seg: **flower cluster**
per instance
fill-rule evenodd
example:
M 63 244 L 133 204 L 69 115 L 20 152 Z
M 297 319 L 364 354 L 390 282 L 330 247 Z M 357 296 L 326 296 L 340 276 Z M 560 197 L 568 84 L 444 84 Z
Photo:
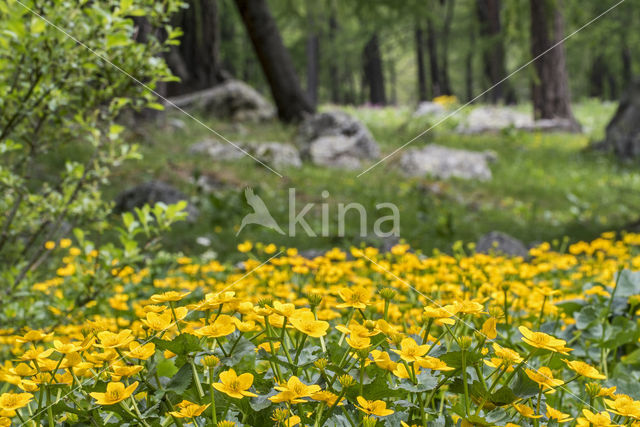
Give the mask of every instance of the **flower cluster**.
M 163 275 L 133 266 L 113 271 L 116 293 L 98 298 L 66 316 L 65 283 L 88 275 L 86 260 L 96 257 L 92 249 L 75 247 L 66 242 L 66 266 L 52 278 L 33 287 L 57 298 L 65 309 L 52 310 L 53 327 L 24 330 L 0 329 L 0 426 L 30 423 L 56 423 L 168 425 L 352 425 L 544 425 L 569 422 L 579 426 L 640 425 L 640 403 L 637 384 L 640 377 L 639 315 L 640 275 L 632 271 L 640 267 L 639 235 L 628 234 L 617 240 L 609 233 L 592 242 L 579 242 L 561 252 L 544 243 L 531 250 L 528 259 L 462 252 L 424 257 L 401 243 L 384 254 L 373 248 L 335 249 L 313 259 L 302 258 L 293 248 L 261 265 L 275 248 L 245 241 L 240 249 L 250 257 L 240 267 L 180 258 Z

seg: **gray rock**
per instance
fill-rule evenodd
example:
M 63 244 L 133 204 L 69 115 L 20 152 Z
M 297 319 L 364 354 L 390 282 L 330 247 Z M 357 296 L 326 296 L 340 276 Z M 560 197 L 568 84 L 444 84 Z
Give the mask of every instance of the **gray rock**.
M 261 142 L 263 143 L 251 144 L 245 145 L 245 149 L 258 159 L 263 162 L 275 168 L 280 168 L 291 167 L 298 168 L 302 166 L 302 163 L 299 152 L 293 145 L 275 142 Z
M 534 120 L 530 114 L 519 112 L 507 107 L 481 106 L 473 109 L 458 127 L 456 131 L 466 134 L 473 134 L 487 132 L 497 132 L 509 128 L 534 128 Z
M 447 179 L 453 177 L 464 179 L 473 179 L 483 181 L 490 180 L 492 176 L 488 163 L 496 160 L 497 156 L 493 151 L 479 152 L 449 148 L 434 144 L 430 144 L 422 148 L 413 148 L 405 151 L 400 160 L 400 167 L 403 173 L 408 176 L 420 176 L 429 175 L 441 179 Z
M 299 151 L 293 145 L 275 142 L 249 143 L 242 143 L 234 142 L 237 148 L 226 142 L 222 142 L 212 139 L 206 139 L 191 146 L 188 151 L 192 154 L 205 155 L 216 161 L 231 161 L 240 159 L 244 157 L 248 154 L 271 166 L 276 168 L 291 167 L 301 167 L 302 163 Z
M 446 112 L 445 108 L 441 105 L 437 103 L 429 101 L 424 101 L 419 104 L 416 110 L 413 114 L 414 117 L 429 116 L 438 116 L 442 115 Z
M 171 103 L 181 108 L 196 108 L 220 118 L 228 118 L 235 121 L 259 121 L 273 119 L 276 112 L 272 104 L 250 86 L 238 80 L 228 80 L 223 83 L 212 88 L 170 99 Z
M 504 254 L 504 255 L 515 256 L 526 258 L 528 257 L 528 251 L 525 245 L 519 240 L 505 233 L 497 231 L 492 231 L 481 237 L 476 244 L 476 252 L 481 253 L 487 253 L 494 252 Z
M 473 134 L 489 132 L 498 132 L 502 130 L 512 128 L 517 130 L 533 132 L 534 131 L 551 132 L 555 131 L 566 132 L 574 132 L 580 129 L 576 129 L 576 123 L 568 119 L 559 118 L 534 120 L 531 114 L 526 114 L 509 107 L 481 106 L 473 109 L 457 128 L 458 133 Z
M 161 181 L 150 181 L 125 190 L 116 196 L 115 203 L 114 212 L 119 213 L 132 211 L 136 208 L 140 208 L 147 204 L 152 206 L 159 202 L 167 204 L 174 204 L 180 201 L 184 200 L 188 201 L 189 199 L 186 195 L 174 187 Z M 199 210 L 190 204 L 186 208 L 189 220 L 195 220 L 199 214 Z
M 242 151 L 227 142 L 223 142 L 213 139 L 206 139 L 194 144 L 189 149 L 189 153 L 194 154 L 206 155 L 212 158 L 213 160 L 222 161 L 237 160 L 247 155 Z M 240 144 L 236 143 L 237 146 L 244 149 Z
M 309 158 L 314 164 L 331 167 L 354 169 L 360 167 L 362 160 L 369 160 L 378 158 L 380 154 L 378 145 L 364 124 L 344 112 L 335 111 L 316 114 L 307 118 L 300 126 L 298 136 L 298 141 L 304 156 Z

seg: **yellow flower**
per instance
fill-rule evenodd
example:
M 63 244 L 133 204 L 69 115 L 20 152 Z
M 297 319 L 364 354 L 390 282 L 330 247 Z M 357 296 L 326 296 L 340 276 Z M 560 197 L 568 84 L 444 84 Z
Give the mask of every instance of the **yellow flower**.
M 570 415 L 562 412 L 553 408 L 547 404 L 547 414 L 546 412 L 547 417 L 551 420 L 552 419 L 556 420 L 557 423 L 564 423 L 572 420 L 574 419 L 570 417 Z
M 566 363 L 568 367 L 579 375 L 589 378 L 594 379 L 606 379 L 606 376 L 600 373 L 597 369 L 593 367 L 588 364 L 581 361 L 570 361 L 566 359 L 561 359 Z
M 337 304 L 336 307 L 339 308 L 347 308 L 351 307 L 357 309 L 365 309 L 369 303 L 370 296 L 370 292 L 366 289 L 361 287 L 356 287 L 352 288 L 342 288 L 339 292 L 339 296 L 343 299 L 344 303 Z
M 273 312 L 281 316 L 287 317 L 291 317 L 294 314 L 295 310 L 295 305 L 291 303 L 281 303 L 278 301 L 274 301 L 272 306 L 273 310 Z
M 484 322 L 481 330 L 483 334 L 486 338 L 491 340 L 496 338 L 497 336 L 497 320 L 495 317 L 491 317 Z
M 111 382 L 107 384 L 106 393 L 92 392 L 88 394 L 95 399 L 99 405 L 112 405 L 120 402 L 132 395 L 132 394 L 138 385 L 137 381 L 126 387 L 122 382 Z
M 142 319 L 142 323 L 152 330 L 157 331 L 163 331 L 171 327 L 173 323 L 171 310 L 165 310 L 163 313 L 159 314 L 152 312 L 148 312 L 145 319 Z
M 136 359 L 145 360 L 151 357 L 155 352 L 155 344 L 151 342 L 143 345 L 133 340 L 129 345 L 129 351 L 124 353 L 127 357 Z
M 0 427 L 10 427 L 11 423 L 11 419 L 7 417 L 1 416 L 0 417 Z
M 530 418 L 534 419 L 543 417 L 541 416 L 543 415 L 536 415 L 533 409 L 530 407 L 526 405 L 522 404 L 515 404 L 514 402 L 513 406 L 519 414 L 523 416 L 523 417 Z
M 328 322 L 316 320 L 314 314 L 311 312 L 303 312 L 290 318 L 290 322 L 294 328 L 307 335 L 313 337 L 318 338 L 326 335 L 327 331 L 330 326 Z
M 46 241 L 44 245 L 45 249 L 49 250 L 53 250 L 55 248 L 56 244 L 55 242 L 51 241 Z
M 255 397 L 258 395 L 247 391 L 252 386 L 254 378 L 252 374 L 246 373 L 237 376 L 235 371 L 232 368 L 227 371 L 221 372 L 219 376 L 221 383 L 214 383 L 213 387 L 220 392 L 224 393 L 233 398 L 240 399 L 246 396 Z
M 417 364 L 419 367 L 427 369 L 443 371 L 450 371 L 455 369 L 450 367 L 443 361 L 437 358 L 429 356 L 425 356 L 418 359 Z
M 610 414 L 605 411 L 598 413 L 594 413 L 584 408 L 582 411 L 584 417 L 577 418 L 576 423 L 577 427 L 613 427 L 617 424 L 612 424 L 611 421 Z
M 635 401 L 630 397 L 626 395 L 621 395 L 614 396 L 614 400 L 604 399 L 605 404 L 609 407 L 610 411 L 616 414 L 636 419 L 640 419 L 640 401 Z
M 124 329 L 117 333 L 115 333 L 108 331 L 102 331 L 97 334 L 100 344 L 96 344 L 97 347 L 101 347 L 106 349 L 111 348 L 118 348 L 123 347 L 127 345 L 134 340 L 134 336 L 132 335 L 132 331 L 128 329 Z
M 379 368 L 390 371 L 395 371 L 397 363 L 391 360 L 389 354 L 386 352 L 378 350 L 372 350 L 370 353 L 375 363 Z
M 349 345 L 350 346 L 355 349 L 365 349 L 369 347 L 371 343 L 371 342 L 370 338 L 366 337 L 362 337 L 350 335 L 347 339 L 346 337 L 346 341 Z
M 542 332 L 533 332 L 524 326 L 520 326 L 519 330 L 523 336 L 521 340 L 533 347 L 548 350 L 566 355 L 571 349 L 565 347 L 566 341 L 554 337 Z
M 410 374 L 407 370 L 405 365 L 401 363 L 397 363 L 394 370 L 393 369 L 392 373 L 399 378 L 407 379 L 412 378 Z M 416 375 L 420 374 L 420 370 L 416 370 Z
M 248 241 L 246 241 L 242 243 L 237 245 L 238 252 L 239 251 L 243 253 L 249 252 L 253 247 L 252 243 Z
M 448 305 L 443 307 L 433 308 L 428 306 L 424 307 L 424 311 L 423 316 L 428 318 L 435 319 L 435 323 L 439 325 L 444 324 L 453 325 L 457 321 L 450 317 L 455 317 L 457 313 L 457 309 L 452 305 Z
M 234 332 L 236 328 L 235 324 L 231 318 L 231 316 L 225 315 L 220 315 L 214 322 L 213 324 L 200 328 L 194 331 L 195 335 L 204 336 L 211 338 L 215 338 L 222 337 L 229 335 Z
M 340 399 L 340 402 L 336 403 L 337 399 L 338 399 L 338 395 L 326 390 L 325 390 L 312 394 L 311 397 L 313 400 L 320 401 L 327 403 L 327 405 L 331 406 L 335 404 L 339 406 L 342 405 L 343 398 Z
M 60 240 L 60 247 L 63 248 L 68 248 L 70 245 L 71 247 L 72 242 L 70 239 L 66 238 Z
M 525 369 L 525 372 L 528 377 L 539 385 L 542 389 L 552 389 L 565 383 L 559 379 L 554 379 L 552 371 L 547 367 L 541 367 L 536 371 L 529 369 Z
M 357 396 L 357 402 L 361 406 L 355 405 L 358 409 L 369 415 L 374 415 L 382 417 L 390 415 L 394 413 L 394 411 L 386 408 L 386 402 L 380 400 L 370 401 L 361 396 Z
M 33 399 L 33 395 L 30 393 L 10 393 L 3 393 L 0 397 L 0 408 L 4 411 L 14 411 L 24 407 Z
M 15 341 L 19 343 L 25 343 L 45 340 L 53 336 L 54 333 L 46 334 L 41 331 L 37 330 L 31 330 L 24 335 L 16 337 Z
M 178 411 L 172 411 L 168 413 L 177 418 L 193 418 L 201 415 L 211 404 L 199 405 L 186 400 L 184 400 L 175 406 L 181 409 Z
M 175 291 L 170 291 L 164 293 L 151 296 L 150 300 L 155 303 L 180 301 L 182 299 L 186 296 L 190 294 L 190 292 L 183 293 Z
M 321 390 L 320 386 L 316 385 L 307 385 L 301 382 L 298 377 L 292 376 L 286 384 L 274 387 L 277 391 L 281 391 L 278 394 L 268 399 L 275 403 L 285 402 L 294 403 L 301 403 L 305 402 L 302 398 L 309 397 Z
M 400 355 L 401 359 L 407 362 L 415 362 L 421 357 L 425 355 L 429 348 L 429 345 L 418 345 L 413 338 L 408 337 L 401 340 L 401 350 L 392 349 L 390 350 L 399 355 Z

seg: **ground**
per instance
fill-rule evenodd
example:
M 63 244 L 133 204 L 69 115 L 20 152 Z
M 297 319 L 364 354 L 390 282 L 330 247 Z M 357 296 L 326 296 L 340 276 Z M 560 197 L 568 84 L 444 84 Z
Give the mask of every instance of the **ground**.
M 310 238 L 300 230 L 295 237 L 284 236 L 251 224 L 236 239 L 236 233 L 243 216 L 251 211 L 244 199 L 244 187 L 252 187 L 265 201 L 275 219 L 283 225 L 288 221 L 287 188 L 297 188 L 298 213 L 302 204 L 316 202 L 316 208 L 306 218 L 311 225 L 319 226 L 321 219 L 319 204 L 328 202 L 332 224 L 337 214 L 336 203 L 360 202 L 371 212 L 375 212 L 375 203 L 390 202 L 397 204 L 401 214 L 400 235 L 414 248 L 430 253 L 435 249 L 448 250 L 455 241 L 471 242 L 490 230 L 504 231 L 530 244 L 542 241 L 561 242 L 565 235 L 573 241 L 592 238 L 606 230 L 617 230 L 638 218 L 640 179 L 636 165 L 619 163 L 611 156 L 588 149 L 591 143 L 602 138 L 605 126 L 615 109 L 615 104 L 587 101 L 575 104 L 575 114 L 586 130 L 583 134 L 536 133 L 508 131 L 490 135 L 461 135 L 454 132 L 456 124 L 465 111 L 451 118 L 410 145 L 415 147 L 432 142 L 452 147 L 496 151 L 499 160 L 491 165 L 493 178 L 490 182 L 452 180 L 440 181 L 429 178 L 410 179 L 399 174 L 392 158 L 357 179 L 358 171 L 339 171 L 307 165 L 300 169 L 286 169 L 282 179 L 247 158 L 230 164 L 187 153 L 191 144 L 215 135 L 185 116 L 175 112 L 158 122 L 139 125 L 129 139 L 140 144 L 144 158 L 138 162 L 131 162 L 118 169 L 106 194 L 111 197 L 124 187 L 153 178 L 170 182 L 182 189 L 202 211 L 197 221 L 180 225 L 166 240 L 169 247 L 191 254 L 211 249 L 222 256 L 244 239 L 272 242 L 302 249 L 344 247 L 361 240 L 357 220 L 347 224 L 346 239 L 338 238 L 336 226 L 329 237 Z M 388 107 L 384 108 L 346 108 L 367 125 L 380 145 L 384 156 L 430 126 L 425 118 L 412 118 L 409 108 Z M 233 141 L 269 141 L 294 142 L 296 128 L 275 122 L 252 124 L 237 124 L 200 117 L 208 125 Z M 204 195 L 193 182 L 201 175 L 206 175 L 219 182 L 222 188 Z M 195 243 L 196 237 L 206 237 L 211 242 L 208 247 Z M 324 190 L 329 192 L 329 199 L 321 197 Z M 368 230 L 372 230 L 374 220 L 369 220 Z M 364 238 L 369 243 L 376 244 L 375 240 Z

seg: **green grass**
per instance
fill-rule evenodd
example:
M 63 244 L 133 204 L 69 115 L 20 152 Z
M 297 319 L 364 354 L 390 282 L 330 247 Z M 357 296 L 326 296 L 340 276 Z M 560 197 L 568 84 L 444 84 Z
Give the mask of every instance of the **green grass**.
M 428 253 L 435 249 L 447 250 L 456 240 L 473 241 L 490 230 L 506 231 L 528 243 L 558 239 L 568 235 L 573 240 L 592 238 L 604 230 L 616 229 L 636 219 L 640 201 L 640 178 L 635 165 L 621 165 L 608 155 L 587 150 L 591 141 L 602 138 L 605 126 L 616 106 L 588 100 L 575 106 L 576 115 L 588 131 L 584 135 L 508 132 L 492 135 L 459 135 L 453 132 L 459 117 L 452 118 L 413 143 L 415 147 L 430 143 L 476 150 L 495 150 L 500 160 L 492 165 L 493 179 L 489 182 L 454 180 L 439 182 L 431 178 L 407 179 L 398 173 L 395 156 L 357 179 L 358 172 L 328 169 L 307 165 L 300 169 L 284 169 L 282 179 L 247 158 L 233 163 L 219 163 L 207 158 L 188 154 L 188 147 L 193 143 L 213 135 L 186 117 L 172 114 L 172 118 L 182 120 L 185 125 L 182 129 L 169 126 L 145 125 L 132 140 L 142 144 L 144 160 L 125 165 L 117 171 L 109 194 L 114 195 L 117 188 L 155 178 L 174 183 L 184 190 L 201 209 L 201 216 L 196 222 L 180 225 L 167 239 L 168 247 L 190 253 L 213 250 L 221 256 L 245 239 L 305 248 L 345 247 L 365 241 L 375 243 L 375 239 L 360 238 L 359 223 L 353 216 L 347 223 L 345 238 L 339 238 L 335 226 L 329 236 L 309 237 L 299 228 L 296 237 L 286 237 L 254 225 L 248 226 L 237 238 L 235 234 L 243 216 L 251 211 L 244 201 L 243 189 L 251 186 L 265 201 L 275 219 L 284 227 L 288 219 L 287 188 L 296 188 L 298 204 L 316 203 L 315 209 L 304 218 L 318 231 L 321 223 L 320 203 L 328 203 L 332 225 L 336 223 L 337 203 L 359 202 L 365 206 L 369 214 L 369 233 L 376 217 L 376 203 L 393 202 L 399 207 L 401 216 L 400 235 L 411 245 Z M 408 108 L 360 109 L 349 110 L 368 125 L 384 153 L 389 153 L 431 125 L 423 119 L 415 119 Z M 295 141 L 295 128 L 273 123 L 235 125 L 227 122 L 203 118 L 207 124 L 233 141 L 270 141 L 291 142 Z M 221 181 L 222 189 L 211 194 L 200 194 L 191 181 L 202 173 Z M 197 236 L 208 237 L 212 242 L 209 248 L 194 243 Z M 321 197 L 324 190 L 330 193 L 329 199 Z M 431 191 L 436 184 L 440 191 Z

